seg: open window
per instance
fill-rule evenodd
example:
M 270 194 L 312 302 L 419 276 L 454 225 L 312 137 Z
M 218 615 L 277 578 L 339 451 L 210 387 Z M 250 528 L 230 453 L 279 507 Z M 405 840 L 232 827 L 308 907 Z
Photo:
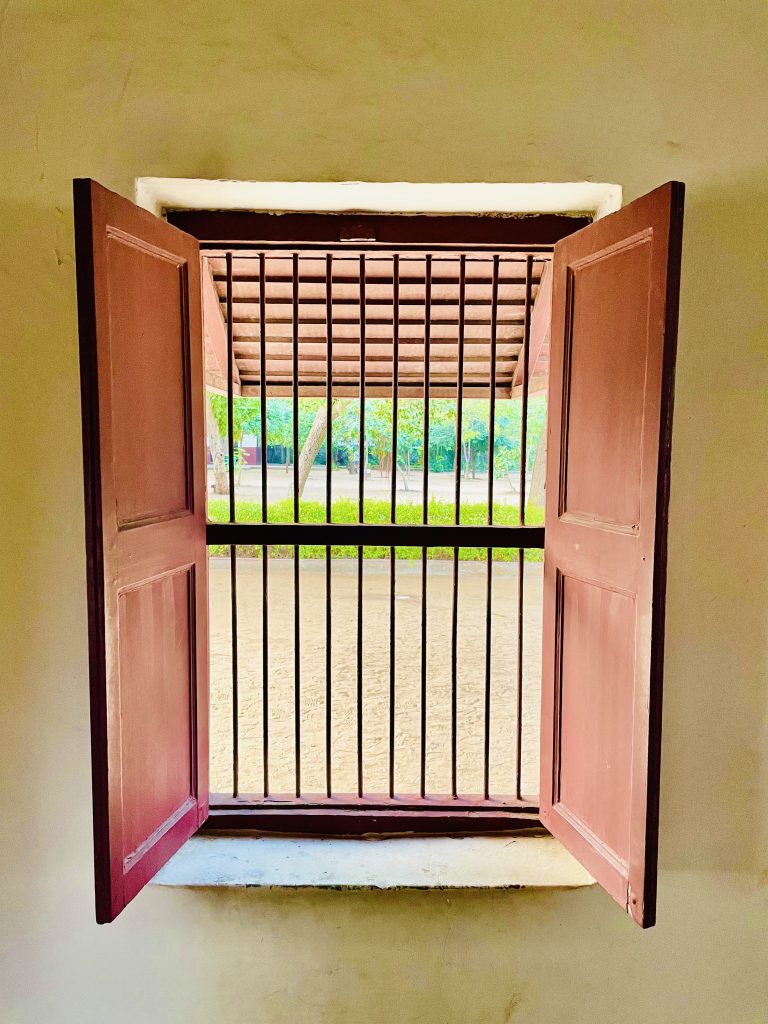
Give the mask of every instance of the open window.
M 346 543 L 361 552 L 369 544 L 391 552 L 402 546 L 446 546 L 457 553 L 465 548 L 502 549 L 526 550 L 544 547 L 540 811 L 519 792 L 491 814 L 541 820 L 642 926 L 654 921 L 669 453 L 683 188 L 674 182 L 556 243 L 553 262 L 529 250 L 518 261 L 523 313 L 521 344 L 508 386 L 529 393 L 542 353 L 550 362 L 545 525 L 498 523 L 445 525 L 365 522 L 344 525 Z M 333 522 L 307 523 L 275 523 L 260 515 L 256 523 L 237 523 L 234 489 L 226 522 L 206 524 L 206 383 L 225 394 L 231 426 L 233 395 L 253 387 L 265 406 L 264 298 L 265 248 L 254 258 L 255 306 L 262 305 L 252 364 L 235 360 L 233 255 L 210 252 L 202 281 L 199 240 L 87 180 L 74 184 L 85 458 L 97 919 L 111 921 L 208 815 L 208 544 L 272 546 L 337 545 Z M 298 396 L 298 274 L 287 275 L 287 358 L 294 401 Z M 473 382 L 465 363 L 460 310 L 452 366 L 459 398 Z M 430 397 L 429 357 L 411 366 L 410 385 Z M 337 386 L 330 347 L 318 385 L 332 394 Z M 413 816 L 432 812 L 422 789 L 401 809 Z M 356 286 L 366 310 L 367 258 L 359 250 Z M 459 256 L 456 267 L 459 304 L 467 300 L 467 259 Z M 388 277 L 389 301 L 397 302 L 402 263 L 396 258 Z M 223 464 L 231 478 L 238 458 L 231 429 Z M 424 351 L 434 320 L 423 314 L 416 331 Z M 368 382 L 362 337 L 359 408 Z M 488 261 L 489 281 L 498 288 L 500 257 Z M 365 227 L 358 225 L 346 247 L 360 250 Z M 422 286 L 434 275 L 425 253 Z M 525 511 L 525 457 L 520 506 Z M 454 757 L 452 795 L 458 797 Z M 365 798 L 358 770 L 357 799 Z M 400 360 L 391 384 L 398 389 Z
M 211 825 L 332 834 L 415 831 L 421 834 L 538 828 L 540 660 L 546 392 L 553 242 L 589 222 L 587 217 L 543 216 L 500 222 L 495 218 L 379 215 L 268 214 L 170 210 L 167 219 L 201 240 L 210 461 L 208 507 L 211 676 Z

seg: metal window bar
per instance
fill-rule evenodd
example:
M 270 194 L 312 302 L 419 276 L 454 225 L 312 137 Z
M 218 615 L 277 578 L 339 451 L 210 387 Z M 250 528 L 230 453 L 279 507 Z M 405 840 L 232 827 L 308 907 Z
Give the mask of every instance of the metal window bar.
M 399 284 L 399 257 L 396 253 L 393 258 L 393 295 L 392 384 L 392 443 L 391 466 L 390 517 L 393 526 L 396 522 L 397 514 L 398 417 L 399 334 L 399 313 L 400 307 Z M 390 642 L 389 647 L 389 795 L 394 800 L 395 793 L 396 694 L 396 571 L 395 546 L 389 548 L 390 572 L 389 615 Z
M 530 335 L 532 304 L 532 255 L 526 257 L 525 316 L 523 347 L 521 355 L 522 377 L 520 451 L 520 476 L 519 480 L 520 494 L 519 521 L 521 526 L 525 526 L 526 494 L 527 426 L 528 411 Z M 522 754 L 525 632 L 524 625 L 524 598 L 525 552 L 523 548 L 518 548 L 518 617 L 516 730 L 516 798 L 522 799 Z
M 459 281 L 459 309 L 456 398 L 456 421 L 454 521 L 456 526 L 460 526 L 461 516 L 461 484 L 463 449 L 463 401 L 464 371 L 464 328 L 465 294 L 466 257 L 463 253 L 460 258 Z M 460 549 L 457 545 L 453 551 L 451 657 L 451 791 L 454 799 L 458 798 L 458 628 L 459 562 Z
M 327 416 L 326 437 L 326 521 L 329 525 L 332 519 L 333 417 L 333 375 L 332 371 L 333 353 L 333 257 L 329 252 L 326 256 L 325 286 L 326 290 L 326 389 Z M 332 638 L 332 547 L 327 545 L 325 551 L 325 672 L 326 679 L 325 700 L 325 718 L 326 796 L 330 799 L 332 795 Z M 261 371 L 261 377 L 265 380 L 265 373 Z
M 365 520 L 364 512 L 365 478 L 367 455 L 365 428 L 365 399 L 366 377 L 365 257 L 362 253 L 359 258 L 360 346 L 359 421 L 359 442 L 358 465 L 359 486 L 358 499 L 358 518 L 361 525 Z M 363 667 L 364 661 L 363 638 L 363 546 L 359 545 L 357 551 L 357 755 L 357 795 L 362 799 L 364 786 L 363 771 Z
M 487 521 L 489 526 L 493 526 L 494 510 L 495 436 L 497 337 L 498 290 L 499 284 L 499 255 L 493 255 L 491 310 L 491 342 L 489 388 L 488 473 L 488 510 Z M 486 632 L 485 645 L 486 649 L 485 678 L 484 723 L 483 791 L 485 800 L 490 799 L 490 756 L 491 734 L 492 666 L 492 594 L 493 572 L 493 548 L 486 548 Z
M 234 424 L 234 342 L 232 306 L 233 302 L 233 289 L 232 256 L 230 252 L 226 261 L 227 278 L 226 283 L 227 372 L 227 423 L 228 447 L 229 523 L 234 524 L 236 520 Z M 238 647 L 237 582 L 237 555 L 235 545 L 229 544 L 230 575 L 231 633 L 232 695 L 232 794 L 235 799 L 239 792 L 239 680 Z
M 502 274 L 503 252 L 494 252 L 491 257 L 490 365 L 485 385 L 489 399 L 488 507 L 486 527 L 461 526 L 462 426 L 465 377 L 466 325 L 486 322 L 467 320 L 466 261 L 489 258 L 459 253 L 458 300 L 441 300 L 457 306 L 456 430 L 454 527 L 429 524 L 429 458 L 432 343 L 434 316 L 433 282 L 457 284 L 455 277 L 434 277 L 433 259 L 458 258 L 423 252 L 417 257 L 403 248 L 404 259 L 421 259 L 424 273 L 402 272 L 399 252 L 390 253 L 392 276 L 366 276 L 366 250 L 358 246 L 359 317 L 352 321 L 334 316 L 334 260 L 351 258 L 325 249 L 325 351 L 325 397 L 327 404 L 325 495 L 326 524 L 301 524 L 299 497 L 299 397 L 306 384 L 300 377 L 299 347 L 305 318 L 301 317 L 301 298 L 300 249 L 290 253 L 291 273 L 279 279 L 291 283 L 291 378 L 293 459 L 293 523 L 268 524 L 267 429 L 269 316 L 267 286 L 276 277 L 267 272 L 268 247 L 251 257 L 258 260 L 258 316 L 261 473 L 261 523 L 236 522 L 234 412 L 235 327 L 239 318 L 233 315 L 234 290 L 233 251 L 224 252 L 228 382 L 227 387 L 229 522 L 208 526 L 208 544 L 226 543 L 229 547 L 232 655 L 232 797 L 237 805 L 305 808 L 324 806 L 322 799 L 302 794 L 301 726 L 300 544 L 325 544 L 325 799 L 342 811 L 350 798 L 333 791 L 331 751 L 333 742 L 331 633 L 332 619 L 331 565 L 333 543 L 353 543 L 357 549 L 357 794 L 352 806 L 375 811 L 393 804 L 409 813 L 428 808 L 531 807 L 522 797 L 523 639 L 524 558 L 526 548 L 543 546 L 543 528 L 526 526 L 526 489 L 530 343 L 534 257 L 529 249 L 525 259 L 525 277 Z M 483 791 L 481 799 L 458 797 L 458 605 L 460 547 L 486 547 L 486 609 L 483 742 Z M 287 798 L 271 793 L 269 767 L 268 544 L 292 544 L 294 557 L 294 701 L 295 797 Z M 363 556 L 368 543 L 389 547 L 389 678 L 388 793 L 386 798 L 364 795 L 363 676 Z M 490 771 L 492 699 L 491 672 L 493 553 L 499 547 L 518 548 L 518 630 L 516 696 L 515 795 L 511 798 L 492 797 Z M 366 361 L 366 327 L 376 322 L 367 317 L 366 283 L 392 283 L 392 324 L 391 391 L 393 411 L 389 525 L 365 523 L 366 421 L 366 390 L 370 374 Z M 395 758 L 397 710 L 395 585 L 397 546 L 421 548 L 421 643 L 419 709 L 419 796 L 408 801 L 396 791 Z M 452 793 L 447 800 L 427 794 L 427 584 L 428 548 L 452 547 L 450 764 Z M 520 527 L 496 527 L 494 521 L 495 423 L 499 325 L 511 322 L 499 316 L 499 306 L 512 304 L 498 296 L 501 284 L 526 284 L 523 305 L 523 340 L 519 353 L 521 386 Z M 262 557 L 262 696 L 263 794 L 240 794 L 240 714 L 238 684 L 237 544 L 260 544 Z M 358 524 L 332 524 L 332 402 L 338 382 L 333 368 L 335 324 L 359 323 L 359 437 Z M 401 390 L 400 327 L 403 322 L 422 322 L 424 423 L 421 526 L 397 524 L 398 405 Z M 403 281 L 424 283 L 423 318 L 404 318 L 400 287 Z
M 429 465 L 430 443 L 430 376 L 432 289 L 432 255 L 427 253 L 425 264 L 424 335 L 424 416 L 422 514 L 422 523 L 425 528 L 429 520 Z M 423 800 L 426 795 L 427 712 L 427 686 L 428 670 L 427 647 L 427 596 L 428 550 L 425 546 L 422 550 L 421 569 L 421 601 L 420 716 L 420 795 Z
M 264 543 L 261 548 L 262 566 L 262 732 L 263 787 L 264 797 L 268 797 L 270 791 L 269 772 L 269 632 L 269 603 L 268 599 L 269 553 L 268 545 Z M 260 408 L 261 514 L 262 523 L 266 524 L 268 520 L 267 431 L 267 414 L 266 375 L 261 372 L 259 386 Z M 260 253 L 259 260 L 260 362 L 263 368 L 266 364 L 266 276 L 265 253 Z
M 293 357 L 292 403 L 293 520 L 296 525 L 300 522 L 299 467 L 299 351 L 298 341 L 299 333 L 299 257 L 295 252 L 293 259 L 292 309 Z M 300 613 L 300 545 L 295 543 L 293 551 L 294 565 L 294 731 L 295 753 L 295 790 L 297 799 L 301 796 L 302 789 L 301 780 L 301 636 Z

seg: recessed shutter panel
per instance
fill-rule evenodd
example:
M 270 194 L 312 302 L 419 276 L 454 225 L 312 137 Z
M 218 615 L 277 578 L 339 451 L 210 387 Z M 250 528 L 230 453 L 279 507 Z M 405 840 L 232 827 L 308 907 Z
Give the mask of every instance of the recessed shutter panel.
M 655 919 L 667 516 L 672 403 L 684 187 L 671 182 L 617 212 L 562 240 L 555 246 L 550 367 L 545 559 L 541 779 L 541 814 L 545 824 L 640 925 L 648 927 Z
M 111 921 L 206 818 L 208 805 L 208 710 L 207 565 L 205 535 L 205 449 L 199 248 L 196 240 L 89 180 L 76 180 L 74 192 L 83 419 L 90 665 L 96 899 L 97 921 Z

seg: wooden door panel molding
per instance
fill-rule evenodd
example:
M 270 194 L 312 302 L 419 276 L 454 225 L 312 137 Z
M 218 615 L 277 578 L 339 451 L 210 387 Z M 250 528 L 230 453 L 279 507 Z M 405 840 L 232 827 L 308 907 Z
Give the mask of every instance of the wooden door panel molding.
M 110 420 L 118 529 L 126 529 L 141 523 L 168 519 L 192 512 L 194 499 L 191 476 L 189 317 L 189 270 L 186 259 L 130 236 L 126 231 L 106 228 L 106 266 L 111 339 L 108 350 L 111 401 Z M 165 401 L 136 403 L 140 396 L 153 393 L 158 381 L 164 384 Z
M 555 753 L 553 806 L 568 811 L 573 823 L 583 822 L 585 830 L 602 837 L 602 847 L 611 851 L 617 862 L 627 864 L 632 745 L 633 695 L 611 684 L 633 674 L 634 656 L 635 600 L 633 593 L 562 574 L 559 579 L 557 617 L 561 651 L 557 671 L 558 742 Z M 622 814 L 618 814 L 606 803 L 592 802 L 592 785 L 601 791 L 611 786 L 615 774 L 621 781 L 618 804 Z M 588 672 L 580 671 L 586 664 Z
M 647 230 L 567 265 L 567 308 L 562 405 L 563 409 L 559 511 L 574 521 L 604 525 L 622 532 L 636 533 L 639 528 L 639 498 L 642 488 L 641 464 L 648 346 L 648 289 L 651 261 L 652 231 Z M 597 325 L 614 343 L 600 347 L 590 344 Z M 606 386 L 607 382 L 621 378 L 622 390 Z M 622 332 L 621 325 L 632 321 L 636 330 Z M 616 483 L 612 489 L 601 485 L 608 478 Z M 627 437 L 617 436 L 617 430 L 624 428 Z M 591 472 L 578 472 L 587 463 Z
M 541 819 L 636 921 L 647 928 L 655 919 L 667 514 L 672 403 L 684 189 L 680 183 L 671 183 L 557 243 L 553 264 L 553 306 L 551 331 L 544 590 L 541 786 Z
M 122 822 L 123 826 L 122 851 L 125 864 L 136 859 L 136 851 L 158 832 L 157 817 L 165 825 L 198 792 L 194 733 L 189 724 L 195 720 L 196 678 L 194 667 L 195 635 L 194 610 L 195 593 L 194 564 L 135 584 L 118 591 L 118 615 L 120 746 L 116 749 L 123 786 Z M 151 771 L 156 752 L 161 750 L 168 763 L 164 772 Z
M 206 818 L 208 804 L 208 745 L 207 554 L 205 534 L 205 447 L 200 265 L 198 242 L 88 179 L 74 182 L 85 477 L 96 893 L 97 921 L 111 921 Z

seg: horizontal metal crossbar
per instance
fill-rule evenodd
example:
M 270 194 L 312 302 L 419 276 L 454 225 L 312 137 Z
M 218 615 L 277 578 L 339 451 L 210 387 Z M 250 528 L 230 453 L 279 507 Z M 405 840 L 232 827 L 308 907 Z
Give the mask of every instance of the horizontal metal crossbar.
M 544 545 L 545 527 L 541 526 L 376 524 L 299 523 L 208 523 L 206 537 L 208 545 L 286 545 L 415 547 L 423 549 L 440 547 L 459 548 L 485 548 L 543 549 Z

